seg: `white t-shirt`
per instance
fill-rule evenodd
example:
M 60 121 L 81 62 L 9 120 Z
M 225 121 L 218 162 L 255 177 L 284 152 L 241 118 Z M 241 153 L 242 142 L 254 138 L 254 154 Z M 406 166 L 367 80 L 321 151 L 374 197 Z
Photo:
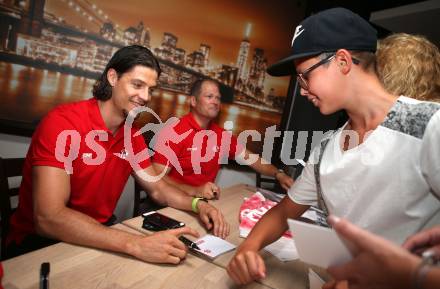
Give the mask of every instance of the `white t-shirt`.
M 440 209 L 440 167 L 440 104 L 423 102 L 401 96 L 391 109 L 383 123 L 370 133 L 362 144 L 344 152 L 340 145 L 343 127 L 326 138 L 330 140 L 325 149 L 320 166 L 320 180 L 324 199 L 330 213 L 346 218 L 361 227 L 400 244 L 410 235 L 421 229 Z M 317 206 L 317 191 L 313 165 L 318 162 L 321 147 L 319 144 L 313 151 L 301 175 L 288 192 L 290 199 L 299 204 Z

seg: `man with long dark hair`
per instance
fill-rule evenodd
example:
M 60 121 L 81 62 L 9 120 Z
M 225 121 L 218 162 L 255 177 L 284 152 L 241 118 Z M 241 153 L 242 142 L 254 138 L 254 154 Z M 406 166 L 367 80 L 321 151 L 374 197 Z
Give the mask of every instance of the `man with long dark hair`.
M 140 46 L 129 46 L 118 50 L 113 56 L 93 88 L 94 98 L 60 106 L 51 111 L 42 121 L 35 132 L 26 158 L 17 211 L 12 215 L 10 232 L 7 240 L 9 256 L 17 255 L 52 243 L 56 240 L 108 250 L 125 253 L 149 262 L 178 263 L 187 255 L 186 246 L 177 238 L 182 234 L 198 235 L 196 231 L 187 227 L 154 234 L 149 236 L 138 236 L 102 225 L 109 220 L 130 174 L 146 189 L 151 193 L 151 197 L 159 203 L 179 209 L 197 212 L 208 229 L 212 227 L 215 235 L 225 237 L 229 231 L 229 227 L 218 210 L 206 202 L 192 198 L 161 180 L 152 181 L 157 175 L 147 156 L 137 163 L 137 168 L 133 168 L 132 161 L 134 156 L 147 149 L 142 135 L 136 135 L 136 129 L 123 126 L 131 110 L 144 106 L 150 99 L 150 90 L 154 87 L 161 72 L 159 63 L 147 48 Z M 126 148 L 125 143 L 131 143 L 131 151 Z M 154 178 L 138 177 L 145 174 Z

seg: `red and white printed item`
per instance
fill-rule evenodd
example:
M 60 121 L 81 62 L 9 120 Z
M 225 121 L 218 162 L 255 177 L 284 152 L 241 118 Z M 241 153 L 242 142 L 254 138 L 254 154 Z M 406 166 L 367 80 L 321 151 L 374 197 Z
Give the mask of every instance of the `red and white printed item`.
M 249 233 L 253 227 L 269 209 L 276 205 L 277 203 L 273 201 L 266 199 L 261 193 L 257 192 L 249 198 L 245 198 L 240 208 L 239 219 L 240 223 L 239 227 L 240 237 L 246 238 Z M 286 231 L 283 236 L 285 237 L 292 238 L 292 235 L 290 231 Z
M 213 235 L 208 234 L 203 237 L 195 241 L 195 242 L 201 250 L 195 250 L 202 254 L 211 259 L 213 259 L 220 255 L 232 250 L 236 248 L 236 246 L 218 237 L 213 236 Z

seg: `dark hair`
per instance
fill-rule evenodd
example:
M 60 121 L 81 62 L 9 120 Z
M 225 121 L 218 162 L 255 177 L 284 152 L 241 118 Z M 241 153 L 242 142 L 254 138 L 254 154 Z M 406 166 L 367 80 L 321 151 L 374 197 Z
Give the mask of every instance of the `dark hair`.
M 214 84 L 220 89 L 220 84 L 217 80 L 209 78 L 199 78 L 193 83 L 190 92 L 190 96 L 194 96 L 197 98 L 198 98 L 201 92 L 201 88 L 204 82 L 210 82 Z
M 378 74 L 376 68 L 376 55 L 374 52 L 366 51 L 356 51 L 350 50 L 350 52 L 354 58 L 360 61 L 359 65 L 364 71 L 369 72 L 375 73 L 376 75 Z M 335 53 L 336 52 L 325 52 L 319 55 L 319 59 L 322 60 L 329 57 Z M 324 67 L 330 66 L 328 62 L 324 64 Z
M 355 58 L 359 60 L 360 60 L 360 64 L 364 71 L 371 72 L 377 75 L 378 75 L 376 65 L 376 55 L 374 52 L 364 51 L 350 51 Z
M 94 84 L 92 92 L 94 97 L 99 100 L 105 101 L 111 98 L 112 94 L 111 86 L 107 78 L 107 73 L 109 69 L 114 69 L 119 77 L 133 68 L 137 65 L 145 66 L 154 69 L 157 73 L 159 78 L 161 71 L 160 65 L 151 51 L 145 47 L 138 45 L 133 45 L 131 46 L 127 46 L 120 49 L 113 55 L 102 74 Z

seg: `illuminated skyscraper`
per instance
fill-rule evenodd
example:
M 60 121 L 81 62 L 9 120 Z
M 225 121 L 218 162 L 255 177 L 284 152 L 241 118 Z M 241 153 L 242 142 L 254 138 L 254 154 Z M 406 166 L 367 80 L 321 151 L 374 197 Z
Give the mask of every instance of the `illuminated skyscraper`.
M 154 49 L 156 55 L 160 58 L 172 61 L 174 60 L 175 54 L 176 46 L 178 39 L 176 36 L 168 32 L 165 32 L 160 47 Z
M 264 61 L 264 50 L 260 48 L 255 48 L 249 72 L 249 79 L 258 80 L 262 72 L 262 65 Z
M 123 41 L 125 45 L 132 45 L 136 44 L 137 36 L 137 29 L 133 27 L 130 27 L 124 30 L 123 38 Z
M 199 69 L 203 67 L 204 60 L 204 56 L 202 53 L 198 51 L 194 51 L 194 52 L 188 55 L 186 61 L 186 65 L 192 67 L 190 68 Z
M 143 46 L 147 47 L 148 48 L 152 47 L 150 45 L 151 36 L 150 38 L 150 29 L 147 27 L 146 29 L 142 31 L 141 38 L 141 44 L 143 41 Z
M 204 56 L 204 60 L 203 67 L 206 68 L 208 67 L 209 62 L 210 46 L 206 44 L 201 44 L 199 50 Z
M 264 85 L 264 83 L 266 75 L 266 70 L 268 66 L 268 62 L 266 58 L 262 61 L 261 66 L 261 72 L 259 77 L 257 86 L 263 89 Z
M 264 58 L 264 50 L 260 48 L 255 48 L 253 55 L 251 64 L 249 72 L 248 82 L 248 86 L 251 91 L 256 94 L 260 93 L 263 90 L 264 86 L 265 75 L 265 71 L 267 67 L 267 59 Z
M 172 33 L 165 32 L 164 35 L 161 45 L 161 48 L 167 50 L 171 51 L 175 49 L 178 39 L 175 35 L 171 34 Z
M 135 27 L 130 27 L 124 30 L 123 36 L 123 40 L 124 44 L 129 45 L 143 45 L 149 48 L 150 42 L 149 28 L 145 29 L 142 21 Z
M 237 79 L 237 68 L 235 67 L 230 66 L 226 65 L 223 64 L 220 71 L 219 80 L 223 83 L 231 87 L 235 87 L 235 86 Z
M 248 23 L 246 27 L 245 35 L 243 40 L 241 42 L 236 65 L 238 69 L 238 77 L 244 79 L 247 77 L 246 72 L 246 64 L 249 52 L 250 44 L 249 39 L 251 28 L 251 23 Z
M 150 31 L 148 27 L 146 28 L 145 28 L 143 23 L 141 20 L 137 26 L 138 27 L 133 27 L 133 37 L 134 35 L 133 43 L 131 44 L 136 44 L 145 46 L 146 47 L 150 48 Z
M 175 51 L 174 55 L 173 62 L 180 65 L 184 65 L 185 63 L 185 57 L 186 51 L 184 49 L 180 48 L 176 48 Z
M 100 35 L 110 41 L 112 41 L 115 39 L 116 31 L 112 22 L 105 22 L 100 29 Z

